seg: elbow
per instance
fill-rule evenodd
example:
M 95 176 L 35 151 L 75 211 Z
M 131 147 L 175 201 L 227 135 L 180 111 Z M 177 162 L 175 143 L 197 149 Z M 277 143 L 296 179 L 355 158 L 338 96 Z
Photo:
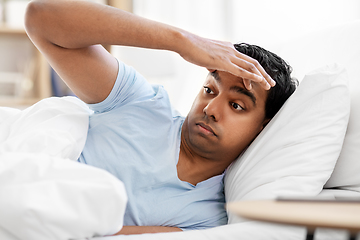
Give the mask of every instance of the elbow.
M 42 31 L 39 29 L 42 27 L 41 24 L 44 21 L 41 21 L 42 3 L 41 1 L 31 1 L 27 6 L 25 14 L 25 21 L 24 23 L 26 31 L 30 38 L 31 37 L 36 34 Z

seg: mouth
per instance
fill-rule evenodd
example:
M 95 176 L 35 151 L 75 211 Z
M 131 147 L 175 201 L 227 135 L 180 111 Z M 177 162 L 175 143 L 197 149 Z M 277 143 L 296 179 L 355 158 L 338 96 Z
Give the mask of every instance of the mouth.
M 205 134 L 211 134 L 215 136 L 217 136 L 211 127 L 203 123 L 196 123 L 197 126 L 199 126 L 201 132 L 203 132 Z

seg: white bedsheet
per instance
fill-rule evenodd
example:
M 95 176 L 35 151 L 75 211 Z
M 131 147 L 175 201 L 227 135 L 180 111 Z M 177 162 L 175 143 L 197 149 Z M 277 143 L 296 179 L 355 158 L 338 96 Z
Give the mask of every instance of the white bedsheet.
M 89 111 L 84 103 L 72 97 L 52 98 L 46 99 L 23 111 L 15 109 L 0 107 L 0 239 L 14 240 L 19 239 L 33 239 L 40 240 L 85 238 L 113 234 L 121 229 L 127 199 L 123 183 L 105 171 L 75 162 L 84 147 L 88 126 L 88 117 Z
M 298 227 L 258 222 L 250 221 L 249 222 L 245 222 L 227 225 L 204 230 L 193 230 L 182 232 L 164 233 L 133 235 L 129 235 L 106 237 L 92 238 L 92 240 L 304 240 L 306 232 L 304 228 Z
M 227 225 L 205 230 L 194 230 L 183 232 L 165 233 L 149 234 L 122 236 L 100 237 L 91 238 L 93 240 L 305 240 L 306 228 L 302 227 L 253 221 L 244 221 L 244 222 Z M 317 228 L 315 232 L 315 240 L 344 240 L 348 239 L 348 232 L 343 230 L 333 229 Z M 324 189 L 319 196 L 331 199 L 335 199 L 338 197 L 360 197 L 360 192 L 342 190 Z M 360 233 L 356 239 L 360 240 Z
M 194 230 L 183 232 L 165 233 L 149 234 L 126 236 L 98 237 L 91 239 L 94 240 L 305 240 L 306 228 L 302 227 L 278 224 L 274 224 L 256 221 L 244 220 L 244 222 L 232 224 L 204 230 Z M 346 240 L 348 236 L 348 232 L 336 229 L 331 229 L 317 228 L 315 232 L 315 240 Z M 360 197 L 360 193 L 353 191 L 329 189 L 324 189 L 319 196 L 331 199 L 335 199 L 337 197 Z M 360 240 L 360 233 L 357 239 Z

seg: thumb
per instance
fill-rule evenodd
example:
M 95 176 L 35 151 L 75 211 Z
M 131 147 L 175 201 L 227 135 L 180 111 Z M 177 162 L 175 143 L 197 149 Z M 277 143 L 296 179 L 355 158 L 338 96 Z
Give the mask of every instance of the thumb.
M 243 83 L 245 87 L 247 90 L 251 90 L 252 88 L 251 80 L 247 79 L 243 79 Z

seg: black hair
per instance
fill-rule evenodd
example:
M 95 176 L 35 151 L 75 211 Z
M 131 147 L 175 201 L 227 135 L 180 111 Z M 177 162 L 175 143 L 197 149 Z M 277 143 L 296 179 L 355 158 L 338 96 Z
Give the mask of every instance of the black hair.
M 297 79 L 291 77 L 292 67 L 288 64 L 281 58 L 277 55 L 256 45 L 252 45 L 244 43 L 234 44 L 235 49 L 240 52 L 249 56 L 258 61 L 259 63 L 264 69 L 271 77 L 277 84 L 269 90 L 268 96 L 266 101 L 265 110 L 265 118 L 269 119 L 273 118 L 286 101 L 293 93 L 298 85 Z

